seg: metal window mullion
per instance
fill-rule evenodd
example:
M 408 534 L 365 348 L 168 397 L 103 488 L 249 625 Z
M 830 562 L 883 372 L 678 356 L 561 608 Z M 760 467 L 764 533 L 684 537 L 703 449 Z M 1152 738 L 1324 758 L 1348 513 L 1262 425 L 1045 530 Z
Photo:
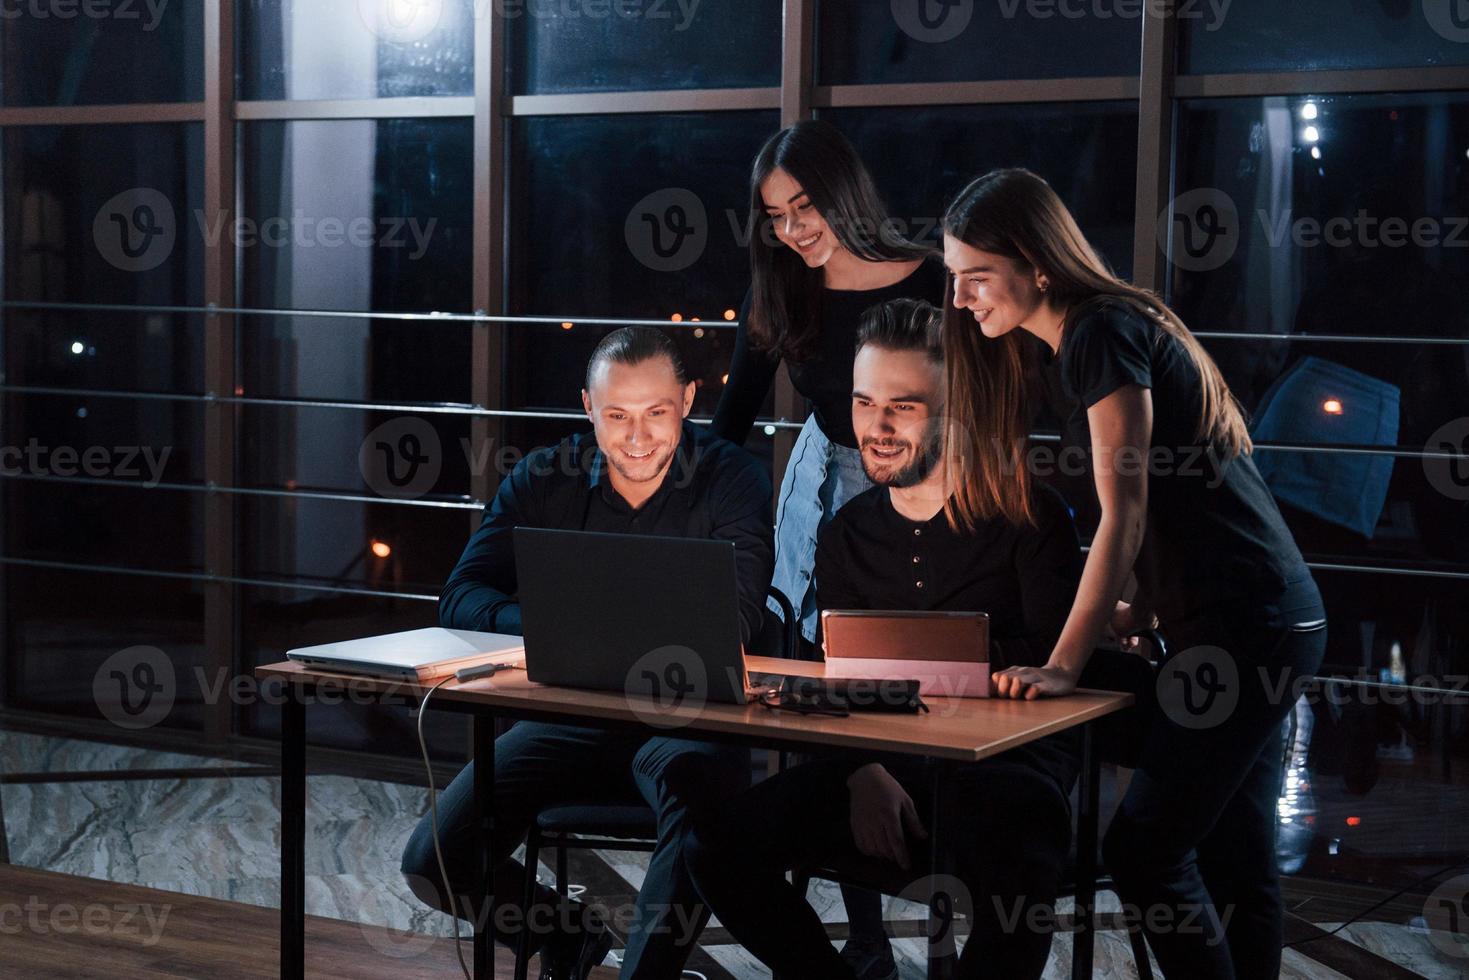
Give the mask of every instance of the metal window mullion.
M 815 35 L 815 8 L 817 0 L 784 0 L 782 42 L 782 70 L 780 92 L 781 127 L 785 127 L 813 118 L 814 67 L 817 39 Z M 788 363 L 783 362 L 777 372 L 774 387 L 774 416 L 782 422 L 802 422 L 804 415 L 804 407 L 790 376 Z M 774 437 L 772 464 L 774 485 L 781 486 L 796 438 L 792 429 L 782 424 Z
M 507 19 L 490 15 L 475 31 L 473 119 L 474 222 L 472 244 L 472 303 L 477 316 L 505 314 L 506 202 L 509 194 L 506 144 L 505 93 Z M 471 401 L 479 410 L 503 410 L 505 403 L 505 326 L 500 323 L 476 321 L 471 328 Z M 502 417 L 481 413 L 471 419 L 471 444 L 477 448 L 501 443 L 506 429 Z M 478 500 L 489 500 L 493 491 L 489 469 L 477 466 L 471 476 L 471 495 Z M 477 515 L 471 517 L 471 530 Z
M 1168 264 L 1166 260 L 1167 241 L 1158 241 L 1158 215 L 1168 206 L 1172 188 L 1177 22 L 1174 0 L 1160 0 L 1156 6 L 1150 6 L 1143 17 L 1140 60 L 1138 142 L 1134 233 L 1133 279 L 1137 285 L 1157 292 L 1166 298 Z
M 236 205 L 235 42 L 235 0 L 205 0 L 204 9 L 204 156 L 204 212 L 223 223 L 232 220 Z M 207 495 L 204 510 L 206 571 L 211 578 L 205 585 L 204 661 L 217 676 L 230 676 L 238 661 L 238 591 L 232 580 L 235 572 L 235 494 L 212 492 Z M 205 477 L 208 487 L 233 487 L 236 482 L 236 405 L 228 399 L 235 394 L 235 315 L 216 311 L 205 316 L 205 393 L 215 397 L 205 404 Z M 235 251 L 229 235 L 204 241 L 204 301 L 218 308 L 232 308 L 236 300 Z M 224 745 L 234 733 L 233 713 L 227 702 L 206 709 L 203 722 L 205 742 Z

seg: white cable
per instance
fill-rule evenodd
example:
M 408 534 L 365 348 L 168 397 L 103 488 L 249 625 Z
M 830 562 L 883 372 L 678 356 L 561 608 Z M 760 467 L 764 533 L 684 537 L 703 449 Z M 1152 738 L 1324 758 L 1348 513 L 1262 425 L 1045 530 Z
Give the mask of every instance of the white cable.
M 450 674 L 437 682 L 424 696 L 420 703 L 417 724 L 417 734 L 422 755 L 426 767 L 431 813 L 431 826 L 435 855 L 448 902 L 454 931 L 456 957 L 466 980 L 473 980 L 464 959 L 459 932 L 456 898 L 450 883 L 441 849 L 434 779 L 423 729 L 425 710 L 431 696 L 443 684 L 455 678 Z M 476 913 L 471 907 L 471 915 Z

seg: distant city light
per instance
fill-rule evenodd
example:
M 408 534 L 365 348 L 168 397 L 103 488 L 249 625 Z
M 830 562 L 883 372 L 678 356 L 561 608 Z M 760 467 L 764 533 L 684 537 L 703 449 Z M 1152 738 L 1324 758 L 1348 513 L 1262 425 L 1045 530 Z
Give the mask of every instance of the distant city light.
M 721 383 L 728 385 L 729 376 L 727 373 L 721 376 Z
M 733 321 L 736 317 L 736 311 L 733 309 L 726 309 L 724 312 L 724 319 L 727 321 Z
M 773 425 L 766 425 L 763 430 L 765 435 L 773 437 L 776 433 L 776 427 Z
M 676 323 L 683 321 L 683 317 L 681 313 L 675 313 L 670 317 L 671 321 Z
M 70 346 L 70 350 L 72 354 L 79 355 L 83 353 L 85 349 L 85 345 L 80 341 L 74 341 Z
M 1320 160 L 1322 156 L 1320 148 L 1316 146 L 1311 147 L 1310 154 L 1313 159 Z
M 705 334 L 705 330 L 702 327 L 694 329 L 693 334 L 694 338 L 703 338 Z
M 1318 108 L 1316 104 L 1312 102 L 1306 102 L 1301 109 L 1301 115 L 1304 120 L 1315 120 L 1318 116 Z
M 573 323 L 568 321 L 569 322 L 562 322 L 561 326 L 563 330 L 571 330 L 573 327 Z
M 1320 132 L 1316 126 L 1307 126 L 1303 134 L 1306 141 L 1314 143 L 1319 141 L 1320 137 Z
M 385 542 L 377 540 L 373 540 L 370 546 L 372 553 L 379 558 L 385 558 L 389 556 L 392 550 L 390 545 Z
M 1343 414 L 1343 404 L 1339 399 L 1329 398 L 1323 402 L 1323 411 L 1328 414 L 1335 415 L 1339 415 Z
M 76 418 L 85 419 L 88 415 L 88 410 L 84 405 L 76 410 Z
M 1346 818 L 1346 823 L 1348 826 L 1355 827 L 1360 825 L 1362 821 L 1359 816 L 1350 816 Z

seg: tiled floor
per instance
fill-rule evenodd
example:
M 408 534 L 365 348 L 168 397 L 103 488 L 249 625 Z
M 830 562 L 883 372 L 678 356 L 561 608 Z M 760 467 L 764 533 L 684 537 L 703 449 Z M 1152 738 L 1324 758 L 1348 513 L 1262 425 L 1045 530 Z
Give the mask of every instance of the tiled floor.
M 279 779 L 259 775 L 222 778 L 34 780 L 0 786 L 12 863 L 270 907 L 278 904 Z M 440 937 L 452 932 L 448 918 L 426 909 L 409 893 L 397 870 L 400 851 L 414 824 L 427 809 L 426 791 L 419 787 L 329 775 L 309 777 L 306 861 L 307 912 Z M 85 773 L 145 769 L 225 767 L 229 761 L 0 731 L 0 773 Z M 1421 930 L 1385 922 L 1363 922 L 1344 929 L 1340 936 L 1426 978 L 1469 978 L 1469 959 L 1456 959 L 1436 948 Z M 1097 976 L 1136 977 L 1129 948 L 1121 932 L 1098 937 Z M 601 854 L 596 873 L 631 890 L 641 882 L 643 854 Z M 769 975 L 738 946 L 708 946 L 705 951 L 726 977 L 753 978 Z M 1285 977 L 1343 977 L 1293 950 L 1287 950 Z M 828 922 L 844 919 L 836 888 L 818 881 L 813 889 L 813 903 Z M 904 978 L 924 976 L 919 939 L 897 941 Z M 404 934 L 402 943 L 384 943 L 384 956 L 420 955 L 427 942 L 449 942 Z M 1069 977 L 1069 938 L 1063 934 L 1056 940 L 1047 978 Z M 917 906 L 891 907 L 889 918 L 918 917 Z

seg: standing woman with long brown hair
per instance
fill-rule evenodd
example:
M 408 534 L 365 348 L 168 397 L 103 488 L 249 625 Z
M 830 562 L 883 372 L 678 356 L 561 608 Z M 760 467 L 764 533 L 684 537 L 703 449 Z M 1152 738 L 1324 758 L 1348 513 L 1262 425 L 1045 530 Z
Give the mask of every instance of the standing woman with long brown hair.
M 978 459 L 951 501 L 960 518 L 990 513 L 1001 499 L 1028 491 L 1022 404 L 1025 332 L 1045 342 L 1075 412 L 1069 427 L 1084 434 L 1101 513 L 1072 611 L 1047 664 L 996 673 L 999 695 L 1027 699 L 1072 693 L 1094 647 L 1109 629 L 1120 637 L 1157 621 L 1175 652 L 1158 684 L 1161 711 L 1147 737 L 1140 762 L 1104 842 L 1105 862 L 1126 905 L 1139 909 L 1151 945 L 1167 977 L 1265 979 L 1279 974 L 1283 920 L 1274 845 L 1282 761 L 1282 721 L 1294 702 L 1293 681 L 1316 671 L 1325 650 L 1325 613 L 1315 583 L 1250 455 L 1252 447 L 1243 414 L 1209 354 L 1158 296 L 1116 278 L 1085 239 L 1068 210 L 1046 182 L 1027 170 L 1000 170 L 975 180 L 957 197 L 944 218 L 944 255 L 951 278 L 944 328 L 952 440 Z M 1131 604 L 1121 599 L 1132 575 L 1138 586 Z
M 909 241 L 889 214 L 865 165 L 839 129 L 819 121 L 805 121 L 773 134 L 755 157 L 750 180 L 751 234 L 751 285 L 740 312 L 740 325 L 729 376 L 711 426 L 714 434 L 742 445 L 766 398 L 782 359 L 787 363 L 794 386 L 812 408 L 795 445 L 777 498 L 774 585 L 793 603 L 805 641 L 816 642 L 817 616 L 813 571 L 818 534 L 845 502 L 870 487 L 851 420 L 851 393 L 857 334 L 864 310 L 897 298 L 940 301 L 944 279 L 936 250 Z M 898 970 L 882 924 L 881 899 L 875 893 L 843 887 L 852 929 L 843 954 L 862 980 L 895 980 Z

